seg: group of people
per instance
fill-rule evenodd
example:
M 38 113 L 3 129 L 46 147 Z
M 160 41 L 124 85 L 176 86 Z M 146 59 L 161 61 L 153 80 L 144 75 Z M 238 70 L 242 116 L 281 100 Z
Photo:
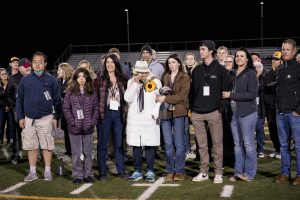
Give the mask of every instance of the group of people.
M 144 178 L 148 181 L 155 181 L 155 164 L 156 147 L 160 146 L 162 137 L 165 146 L 166 170 L 165 181 L 183 181 L 185 177 L 185 162 L 187 154 L 191 151 L 189 135 L 189 111 L 191 123 L 194 127 L 198 152 L 200 157 L 199 174 L 191 180 L 197 182 L 209 180 L 210 147 L 209 140 L 211 140 L 215 175 L 213 182 L 217 184 L 223 182 L 223 172 L 226 155 L 232 153 L 235 173 L 231 181 L 241 180 L 248 181 L 254 180 L 257 169 L 257 157 L 263 151 L 257 135 L 258 149 L 255 143 L 255 134 L 263 124 L 265 115 L 269 125 L 271 138 L 276 151 L 274 155 L 281 154 L 281 173 L 274 181 L 281 183 L 290 180 L 290 160 L 289 141 L 293 138 L 296 147 L 297 163 L 297 173 L 293 185 L 300 185 L 300 151 L 298 138 L 300 113 L 300 64 L 295 60 L 296 44 L 294 40 L 288 39 L 283 42 L 281 52 L 274 52 L 271 71 L 263 73 L 263 68 L 253 65 L 253 58 L 246 48 L 238 48 L 234 55 L 225 55 L 226 47 L 218 48 L 219 59 L 214 59 L 215 45 L 212 40 L 202 40 L 199 46 L 201 62 L 196 64 L 193 53 L 185 54 L 185 63 L 174 53 L 167 58 L 164 67 L 152 57 L 152 48 L 148 45 L 143 46 L 141 50 L 142 59 L 136 62 L 131 72 L 127 65 L 121 64 L 119 51 L 114 48 L 103 58 L 103 67 L 97 77 L 87 60 L 81 61 L 75 71 L 69 63 L 61 63 L 58 68 L 58 81 L 46 71 L 47 57 L 41 52 L 34 53 L 32 59 L 32 72 L 21 79 L 16 92 L 16 115 L 19 126 L 22 130 L 22 149 L 28 151 L 30 170 L 24 181 L 32 181 L 38 178 L 36 170 L 38 148 L 42 149 L 45 165 L 44 180 L 52 180 L 51 165 L 54 140 L 51 134 L 52 129 L 57 127 L 59 119 L 65 134 L 66 154 L 72 156 L 72 174 L 74 183 L 79 184 L 83 181 L 90 183 L 94 181 L 92 152 L 94 127 L 97 127 L 97 156 L 99 181 L 107 181 L 107 169 L 106 165 L 110 135 L 112 134 L 113 149 L 118 177 L 135 181 Z M 129 177 L 125 171 L 123 143 L 125 138 L 127 144 L 133 148 L 133 163 L 134 171 Z M 143 151 L 144 151 L 147 166 L 145 176 L 142 169 Z M 8 101 L 3 103 L 3 112 L 11 109 Z M 1 85 L 6 83 L 2 76 L 6 71 L 1 71 Z

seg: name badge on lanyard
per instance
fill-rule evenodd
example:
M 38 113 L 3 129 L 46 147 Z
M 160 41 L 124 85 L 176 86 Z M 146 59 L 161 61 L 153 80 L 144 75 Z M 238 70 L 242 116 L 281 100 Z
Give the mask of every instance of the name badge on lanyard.
M 51 100 L 51 96 L 49 92 L 50 91 L 46 91 L 45 90 L 44 95 L 46 99 L 47 100 Z
M 119 102 L 114 100 L 110 100 L 110 105 L 109 109 L 112 110 L 116 110 L 117 111 L 119 106 Z
M 203 86 L 203 96 L 210 96 L 210 87 L 208 86 Z
M 77 110 L 77 118 L 80 119 L 84 119 L 84 117 L 83 110 L 81 109 L 79 110 Z

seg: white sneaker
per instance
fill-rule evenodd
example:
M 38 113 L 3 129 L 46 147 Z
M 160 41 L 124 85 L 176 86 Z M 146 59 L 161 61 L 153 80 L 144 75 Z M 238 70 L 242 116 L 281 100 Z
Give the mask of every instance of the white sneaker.
M 281 155 L 280 152 L 276 154 L 274 158 L 279 159 L 281 159 Z
M 274 158 L 277 154 L 277 152 L 272 152 L 274 153 L 270 153 L 269 156 L 269 157 Z
M 259 152 L 258 155 L 259 158 L 264 158 L 265 156 L 263 152 Z
M 199 173 L 197 176 L 192 179 L 192 181 L 197 182 L 199 182 L 204 181 L 209 179 L 209 176 L 208 175 L 203 173 Z
M 218 184 L 223 183 L 223 179 L 222 175 L 218 174 L 216 174 L 214 179 L 213 182 L 213 183 Z
M 186 156 L 186 160 L 189 159 L 195 159 L 196 157 L 196 155 L 194 151 L 191 151 L 187 153 Z

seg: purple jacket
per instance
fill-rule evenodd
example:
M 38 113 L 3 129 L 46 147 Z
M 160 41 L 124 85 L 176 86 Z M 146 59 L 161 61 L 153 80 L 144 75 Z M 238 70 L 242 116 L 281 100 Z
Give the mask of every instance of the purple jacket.
M 81 134 L 83 135 L 92 134 L 93 132 L 94 126 L 96 125 L 99 114 L 99 108 L 97 96 L 95 92 L 92 96 L 87 96 L 79 94 L 73 94 L 69 91 L 67 91 L 64 98 L 63 109 L 64 115 L 66 120 L 68 124 L 68 130 L 70 134 L 77 135 Z M 83 110 L 84 118 L 82 119 L 78 119 L 77 115 L 77 111 L 82 109 Z M 80 104 L 82 103 L 83 105 Z

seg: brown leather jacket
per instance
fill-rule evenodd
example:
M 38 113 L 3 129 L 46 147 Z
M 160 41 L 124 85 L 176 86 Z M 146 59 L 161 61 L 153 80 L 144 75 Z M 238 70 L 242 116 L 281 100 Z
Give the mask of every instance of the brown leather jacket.
M 178 72 L 178 73 L 175 78 L 175 80 L 173 86 L 173 95 L 170 95 L 166 96 L 165 102 L 171 104 L 175 105 L 175 110 L 173 111 L 168 111 L 168 117 L 170 118 L 174 117 L 172 118 L 183 116 L 187 116 L 188 108 L 188 96 L 190 88 L 190 78 L 187 73 L 182 72 Z M 169 86 L 170 88 L 170 74 L 165 74 L 162 80 L 163 84 L 163 86 Z

